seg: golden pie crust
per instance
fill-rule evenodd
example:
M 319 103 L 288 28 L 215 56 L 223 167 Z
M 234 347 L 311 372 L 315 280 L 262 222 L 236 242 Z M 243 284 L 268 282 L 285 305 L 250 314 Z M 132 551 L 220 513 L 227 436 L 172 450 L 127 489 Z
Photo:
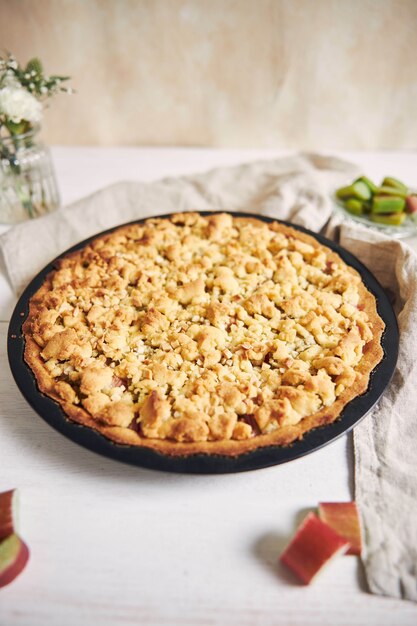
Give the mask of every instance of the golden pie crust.
M 380 339 L 385 326 L 377 312 L 375 298 L 364 285 L 359 274 L 332 251 L 308 235 L 279 223 L 222 214 L 183 213 L 122 227 L 97 238 L 83 248 L 62 258 L 30 301 L 29 315 L 23 326 L 25 341 L 25 359 L 33 371 L 40 390 L 59 403 L 69 419 L 96 430 L 114 442 L 153 449 L 167 455 L 218 454 L 234 456 L 265 446 L 290 444 L 312 429 L 335 421 L 346 404 L 368 388 L 370 374 L 383 356 Z

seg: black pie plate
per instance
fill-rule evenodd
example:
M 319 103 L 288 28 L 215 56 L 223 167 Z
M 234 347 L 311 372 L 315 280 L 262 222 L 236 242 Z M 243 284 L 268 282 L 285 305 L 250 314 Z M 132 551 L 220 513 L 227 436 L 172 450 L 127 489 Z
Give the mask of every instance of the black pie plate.
M 8 354 L 11 370 L 17 385 L 32 408 L 49 424 L 63 435 L 82 446 L 104 456 L 137 466 L 173 472 L 209 474 L 238 472 L 259 469 L 291 461 L 321 448 L 349 431 L 367 415 L 387 388 L 395 369 L 398 354 L 399 332 L 395 314 L 386 293 L 372 274 L 358 259 L 338 245 L 322 236 L 297 225 L 281 222 L 313 237 L 318 241 L 338 253 L 345 263 L 358 271 L 365 285 L 376 297 L 378 313 L 385 323 L 386 328 L 381 341 L 385 356 L 372 372 L 369 386 L 366 392 L 348 403 L 338 419 L 332 424 L 316 428 L 304 435 L 303 439 L 286 446 L 270 446 L 232 457 L 220 455 L 198 454 L 185 457 L 174 457 L 144 448 L 114 443 L 92 429 L 77 424 L 67 419 L 59 404 L 39 391 L 33 373 L 23 359 L 25 342 L 22 333 L 22 326 L 28 314 L 30 298 L 41 286 L 49 272 L 54 269 L 58 258 L 83 247 L 98 236 L 111 232 L 120 226 L 102 232 L 75 245 L 50 263 L 31 281 L 20 298 L 13 313 L 8 330 Z M 235 216 L 252 217 L 268 222 L 279 221 L 267 217 L 243 213 L 234 213 Z M 145 220 L 136 220 L 130 223 L 140 223 Z M 201 212 L 204 216 L 210 212 Z

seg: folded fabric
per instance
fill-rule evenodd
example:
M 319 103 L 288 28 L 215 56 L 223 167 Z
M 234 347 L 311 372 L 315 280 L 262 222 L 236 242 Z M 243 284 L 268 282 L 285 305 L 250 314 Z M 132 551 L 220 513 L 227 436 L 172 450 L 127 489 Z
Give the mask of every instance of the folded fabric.
M 393 300 L 398 319 L 400 334 L 400 346 L 397 367 L 389 388 L 369 417 L 363 420 L 354 431 L 355 471 L 356 498 L 362 517 L 365 542 L 363 558 L 370 590 L 376 593 L 417 601 L 417 456 L 416 452 L 417 432 L 417 302 L 417 255 L 406 244 L 343 225 L 341 229 L 340 243 L 355 254 L 374 274 Z
M 361 259 L 395 298 L 401 333 L 400 357 L 394 379 L 376 409 L 354 431 L 355 461 L 355 489 L 364 528 L 364 561 L 370 589 L 376 593 L 417 600 L 417 456 L 413 450 L 417 437 L 417 387 L 414 382 L 414 356 L 417 352 L 417 256 L 405 244 L 390 240 L 368 229 L 352 223 L 340 224 L 340 218 L 333 216 L 330 193 L 358 173 L 355 166 L 335 158 L 308 154 L 281 159 L 251 163 L 229 168 L 223 168 L 199 175 L 167 179 L 147 184 L 135 182 L 120 183 L 102 190 L 66 208 L 36 220 L 17 225 L 0 237 L 0 245 L 11 284 L 18 294 L 45 264 L 71 246 L 100 231 L 139 218 L 179 211 L 215 211 L 224 210 L 265 215 L 291 221 L 317 232 L 324 231 Z

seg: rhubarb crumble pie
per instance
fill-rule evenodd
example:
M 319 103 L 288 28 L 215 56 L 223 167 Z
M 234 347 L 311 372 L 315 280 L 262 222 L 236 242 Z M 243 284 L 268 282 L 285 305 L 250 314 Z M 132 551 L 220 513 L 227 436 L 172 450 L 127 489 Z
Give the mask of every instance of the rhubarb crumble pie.
M 377 313 L 375 298 L 363 284 L 360 275 L 336 254 L 313 237 L 283 224 L 224 214 L 183 213 L 124 226 L 93 240 L 81 249 L 62 258 L 31 299 L 28 317 L 24 324 L 25 360 L 33 371 L 40 390 L 59 403 L 69 419 L 94 429 L 116 443 L 150 448 L 168 455 L 210 454 L 237 455 L 264 446 L 289 444 L 308 431 L 337 420 L 346 404 L 367 389 L 371 372 L 383 357 L 380 339 L 385 325 Z

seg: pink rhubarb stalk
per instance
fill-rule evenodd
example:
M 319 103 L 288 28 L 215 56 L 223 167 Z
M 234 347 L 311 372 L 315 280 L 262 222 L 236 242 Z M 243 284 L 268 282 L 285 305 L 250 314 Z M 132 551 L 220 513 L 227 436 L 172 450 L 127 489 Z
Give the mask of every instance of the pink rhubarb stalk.
M 309 513 L 297 531 L 295 535 L 281 556 L 280 561 L 292 570 L 304 584 L 309 584 L 324 567 L 338 555 L 345 553 L 349 547 L 349 543 L 325 523 L 318 518 L 314 513 Z

